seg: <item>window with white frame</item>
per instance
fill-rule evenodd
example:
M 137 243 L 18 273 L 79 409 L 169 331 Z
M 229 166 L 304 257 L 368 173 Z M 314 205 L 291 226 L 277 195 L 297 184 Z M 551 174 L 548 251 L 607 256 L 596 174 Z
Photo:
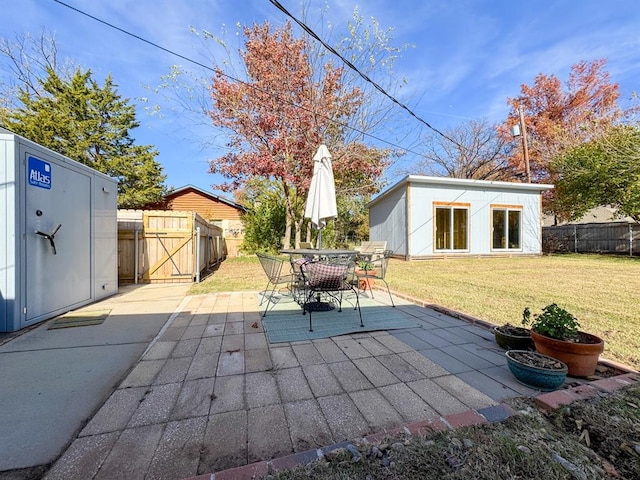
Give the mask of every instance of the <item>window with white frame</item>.
M 445 204 L 443 205 L 435 204 L 435 251 L 450 250 L 468 250 L 468 220 L 469 204 Z
M 522 207 L 518 206 L 492 206 L 491 211 L 492 233 L 492 249 L 497 250 L 518 250 L 522 249 L 522 242 L 521 238 L 522 226 Z

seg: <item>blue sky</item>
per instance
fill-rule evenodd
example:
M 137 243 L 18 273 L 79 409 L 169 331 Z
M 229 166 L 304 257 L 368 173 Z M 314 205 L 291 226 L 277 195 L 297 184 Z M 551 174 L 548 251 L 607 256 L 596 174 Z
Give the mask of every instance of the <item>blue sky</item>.
M 525 2 L 498 0 L 369 0 L 362 2 L 347 0 L 307 0 L 307 22 L 319 34 L 328 22 L 339 32 L 350 18 L 356 5 L 364 19 L 375 17 L 383 28 L 393 27 L 393 44 L 413 44 L 396 62 L 395 72 L 409 81 L 399 99 L 436 128 L 444 130 L 466 119 L 482 119 L 497 123 L 505 118 L 508 110 L 506 100 L 519 94 L 521 84 L 532 84 L 537 73 L 554 74 L 565 82 L 572 64 L 606 57 L 612 81 L 619 83 L 623 103 L 636 91 L 640 93 L 640 14 L 636 0 L 558 0 L 532 0 Z M 12 39 L 16 34 L 28 32 L 37 36 L 43 27 L 55 34 L 61 57 L 68 57 L 94 72 L 94 78 L 100 82 L 111 72 L 120 93 L 138 106 L 138 99 L 146 97 L 149 105 L 160 105 L 163 115 L 149 115 L 141 103 L 137 114 L 141 125 L 133 134 L 139 144 L 153 144 L 160 152 L 158 159 L 167 174 L 167 184 L 176 187 L 191 184 L 208 191 L 221 179 L 207 173 L 208 161 L 223 152 L 224 139 L 202 118 L 175 118 L 166 99 L 145 89 L 144 85 L 157 86 L 173 65 L 189 66 L 198 76 L 209 77 L 211 72 L 190 66 L 185 61 L 90 19 L 52 0 L 3 0 L 0 37 Z M 234 38 L 236 24 L 246 25 L 268 21 L 273 25 L 282 25 L 287 18 L 267 0 L 136 0 L 114 0 L 95 2 L 64 0 L 65 3 L 164 47 L 205 64 L 220 63 L 227 57 L 212 41 L 204 44 L 190 31 L 190 27 L 218 34 L 226 27 L 233 48 L 241 47 L 241 38 Z M 300 15 L 299 0 L 279 0 L 291 13 Z M 421 128 L 420 124 L 409 116 L 400 114 L 411 127 Z M 390 169 L 387 180 L 396 182 L 398 172 Z M 401 163 L 406 166 L 416 158 L 410 153 Z

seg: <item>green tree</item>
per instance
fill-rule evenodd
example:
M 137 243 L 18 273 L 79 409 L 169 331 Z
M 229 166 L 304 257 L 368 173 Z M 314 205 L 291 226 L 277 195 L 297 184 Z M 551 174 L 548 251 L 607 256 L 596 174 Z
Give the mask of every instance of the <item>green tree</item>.
M 220 67 L 216 67 L 211 88 L 212 106 L 209 115 L 214 125 L 229 133 L 229 153 L 210 162 L 210 172 L 220 174 L 231 181 L 220 188 L 235 188 L 243 186 L 247 179 L 258 177 L 276 182 L 286 210 L 286 221 L 284 235 L 284 247 L 289 248 L 292 231 L 295 236 L 295 244 L 299 243 L 304 222 L 304 205 L 313 171 L 312 157 L 319 144 L 326 143 L 331 151 L 337 192 L 343 187 L 356 188 L 361 192 L 371 193 L 385 165 L 389 152 L 354 141 L 345 144 L 342 125 L 356 114 L 363 105 L 363 97 L 357 87 L 347 89 L 341 84 L 342 69 L 325 62 L 320 73 L 313 70 L 304 39 L 295 39 L 290 23 L 273 31 L 268 23 L 245 28 L 245 49 L 241 54 L 249 78 L 243 84 L 234 80 Z
M 46 70 L 46 78 L 38 80 L 40 87 L 37 92 L 25 86 L 20 88 L 18 98 L 20 105 L 1 120 L 6 127 L 14 132 L 119 180 L 118 191 L 118 206 L 122 208 L 135 208 L 161 200 L 165 192 L 163 169 L 155 159 L 157 152 L 152 146 L 136 145 L 129 132 L 140 125 L 135 116 L 135 107 L 119 95 L 111 77 L 107 77 L 102 87 L 94 80 L 90 71 L 76 70 L 69 80 L 64 80 L 49 66 Z
M 255 178 L 247 182 L 245 189 L 236 192 L 236 201 L 254 206 L 241 218 L 245 229 L 243 244 L 241 248 L 244 252 L 253 253 L 258 251 L 277 252 L 282 246 L 282 234 L 285 228 L 286 220 L 286 211 L 281 199 L 281 195 L 275 183 Z
M 640 223 L 640 129 L 632 126 L 617 126 L 611 128 L 605 135 L 573 148 L 557 158 L 551 166 L 560 179 L 556 183 L 556 192 L 553 209 L 563 218 L 574 219 L 584 215 L 590 208 L 607 204 L 618 208 L 618 214 L 630 216 Z
M 210 162 L 210 172 L 223 175 L 226 182 L 213 187 L 238 192 L 253 176 L 279 182 L 280 203 L 286 207 L 286 225 L 277 238 L 285 237 L 283 246 L 298 245 L 300 240 L 313 241 L 318 232 L 310 229 L 303 214 L 313 166 L 312 158 L 320 143 L 325 143 L 332 155 L 339 219 L 329 223 L 323 233 L 323 244 L 329 246 L 349 238 L 368 236 L 366 202 L 384 187 L 383 171 L 403 152 L 381 147 L 381 142 L 370 140 L 376 137 L 398 142 L 407 138 L 406 119 L 399 121 L 400 110 L 377 89 L 381 87 L 394 96 L 406 82 L 393 72 L 394 61 L 405 46 L 397 48 L 392 45 L 391 29 L 383 29 L 375 19 L 365 21 L 356 8 L 352 20 L 344 24 L 326 23 L 320 35 L 363 73 L 378 84 L 374 86 L 363 80 L 360 74 L 346 67 L 321 44 L 304 32 L 297 36 L 289 23 L 275 29 L 267 23 L 245 27 L 237 25 L 236 35 L 229 37 L 224 27 L 221 37 L 207 31 L 196 32 L 207 49 L 210 40 L 226 52 L 226 59 L 212 58 L 211 63 L 216 65 L 213 80 L 201 78 L 199 74 L 174 66 L 158 88 L 166 93 L 180 113 L 178 121 L 206 115 L 215 127 L 215 138 L 203 140 L 207 147 L 224 139 L 228 150 Z M 303 17 L 309 2 L 302 1 L 301 8 Z M 235 48 L 235 42 L 244 42 L 244 47 Z

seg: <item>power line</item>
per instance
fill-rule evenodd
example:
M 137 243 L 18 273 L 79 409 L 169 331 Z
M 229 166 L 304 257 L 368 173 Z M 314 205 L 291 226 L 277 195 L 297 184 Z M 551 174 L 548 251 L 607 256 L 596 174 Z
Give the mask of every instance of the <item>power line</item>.
M 299 25 L 302 29 L 319 42 L 328 50 L 342 60 L 342 62 L 355 72 L 367 82 L 374 86 L 378 91 L 388 98 L 430 129 L 455 145 L 460 146 L 457 142 L 446 135 L 431 125 L 425 120 L 416 114 L 408 107 L 399 101 L 378 84 L 361 71 L 341 54 L 317 35 L 311 28 L 291 14 L 278 0 L 270 0 L 270 2 Z
M 278 94 L 266 90 L 222 72 L 191 58 L 155 43 L 140 36 L 106 21 L 66 3 L 60 0 L 52 0 L 55 2 L 93 20 L 149 45 L 195 65 L 215 73 L 219 73 L 223 76 L 234 82 L 241 84 L 256 91 L 269 95 L 285 103 L 310 113 L 317 114 L 317 113 L 303 106 L 294 103 L 285 98 L 280 97 Z M 421 154 L 376 136 L 324 115 L 318 115 L 331 122 L 378 141 L 403 151 L 412 153 L 418 156 L 423 156 Z

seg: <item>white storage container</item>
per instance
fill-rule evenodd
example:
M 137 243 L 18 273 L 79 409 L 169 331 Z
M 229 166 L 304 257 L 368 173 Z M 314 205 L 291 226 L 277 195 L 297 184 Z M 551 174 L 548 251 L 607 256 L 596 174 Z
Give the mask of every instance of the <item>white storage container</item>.
M 117 181 L 97 171 L 26 139 L 0 128 L 0 332 L 15 331 L 117 293 Z

